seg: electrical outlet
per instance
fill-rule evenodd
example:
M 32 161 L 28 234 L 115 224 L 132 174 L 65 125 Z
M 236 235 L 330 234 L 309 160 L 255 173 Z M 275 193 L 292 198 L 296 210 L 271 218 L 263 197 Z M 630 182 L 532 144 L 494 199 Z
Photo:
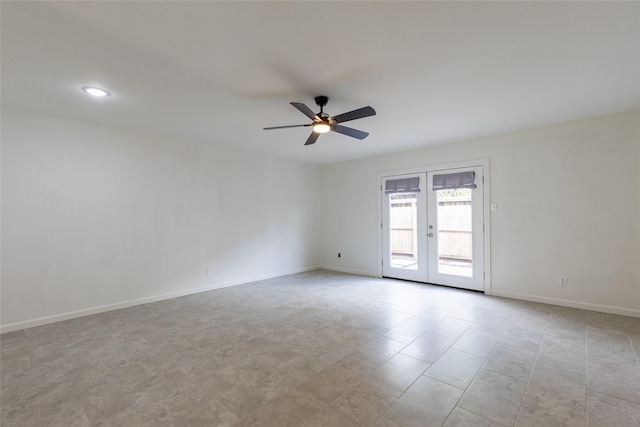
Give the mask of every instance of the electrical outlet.
M 341 258 L 341 254 L 342 253 L 338 252 L 338 258 Z
M 206 267 L 204 269 L 204 275 L 207 276 L 209 275 L 209 269 L 210 268 Z
M 566 286 L 567 284 L 567 277 L 565 276 L 559 276 L 559 282 L 558 282 L 560 286 Z

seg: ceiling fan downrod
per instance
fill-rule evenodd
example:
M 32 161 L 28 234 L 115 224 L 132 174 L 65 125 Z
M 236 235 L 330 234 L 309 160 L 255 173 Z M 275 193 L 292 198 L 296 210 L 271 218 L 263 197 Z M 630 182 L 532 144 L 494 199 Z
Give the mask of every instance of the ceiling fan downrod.
M 320 108 L 320 112 L 319 116 L 322 118 L 323 111 L 323 107 L 328 104 L 328 97 L 326 96 L 317 96 L 313 99 L 315 99 L 316 105 L 318 105 Z

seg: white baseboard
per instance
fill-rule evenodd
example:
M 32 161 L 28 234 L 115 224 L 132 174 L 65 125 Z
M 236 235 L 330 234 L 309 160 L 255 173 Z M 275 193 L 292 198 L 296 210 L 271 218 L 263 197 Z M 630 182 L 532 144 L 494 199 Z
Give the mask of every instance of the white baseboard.
M 633 317 L 640 317 L 640 310 L 636 309 L 575 301 L 540 296 L 529 294 L 518 293 L 506 291 L 496 290 L 492 288 L 490 292 L 485 290 L 485 294 L 493 296 L 536 302 L 560 306 L 621 315 Z M 370 277 L 381 277 L 376 274 L 368 272 L 326 265 L 322 265 L 318 268 L 334 271 Z
M 636 309 L 599 304 L 595 304 L 569 300 L 539 296 L 530 294 L 518 293 L 506 291 L 496 290 L 492 288 L 490 291 L 485 291 L 485 294 L 498 297 L 502 297 L 561 306 L 588 310 L 593 311 L 622 315 L 633 317 L 640 317 L 640 310 Z M 380 277 L 378 275 L 368 272 L 326 265 L 322 265 L 318 268 L 334 271 L 370 277 Z
M 491 295 L 495 296 L 548 304 L 594 311 L 628 316 L 633 317 L 640 317 L 640 310 L 636 309 L 598 304 L 588 303 L 576 301 L 532 295 L 492 289 Z
M 369 272 L 351 269 L 344 268 L 340 267 L 324 265 L 322 265 L 318 267 L 318 268 L 326 270 L 339 272 L 357 275 L 369 277 L 381 277 L 376 274 Z
M 321 269 L 369 277 L 380 277 L 369 272 L 324 265 L 316 265 L 292 270 L 212 284 L 203 287 L 191 288 L 173 292 L 93 307 L 4 325 L 0 326 L 0 333 L 5 333 L 72 319 L 110 311 L 199 293 L 222 288 L 314 270 Z M 496 296 L 555 305 L 601 312 L 636 317 L 640 317 L 640 310 L 628 308 L 560 299 L 492 289 L 491 295 Z
M 130 307 L 199 293 L 232 286 L 289 275 L 319 269 L 319 266 L 310 266 L 303 268 L 263 275 L 250 277 L 226 282 L 209 284 L 203 287 L 191 288 L 162 294 L 93 307 L 79 310 L 62 313 L 8 324 L 0 326 L 0 333 L 5 333 L 72 319 L 101 313 Z

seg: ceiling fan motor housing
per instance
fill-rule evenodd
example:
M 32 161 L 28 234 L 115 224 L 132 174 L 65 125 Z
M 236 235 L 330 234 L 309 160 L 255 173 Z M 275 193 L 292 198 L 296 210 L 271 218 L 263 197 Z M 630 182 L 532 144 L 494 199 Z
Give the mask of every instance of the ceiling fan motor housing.
M 328 104 L 328 97 L 326 96 L 317 96 L 313 99 L 315 99 L 316 104 L 322 108 L 323 107 Z

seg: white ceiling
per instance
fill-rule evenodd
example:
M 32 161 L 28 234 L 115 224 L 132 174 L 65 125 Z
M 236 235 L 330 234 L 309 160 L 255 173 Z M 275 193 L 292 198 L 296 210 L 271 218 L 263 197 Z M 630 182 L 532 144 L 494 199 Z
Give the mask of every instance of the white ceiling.
M 640 2 L 158 2 L 1 2 L 1 61 L 2 105 L 186 139 L 318 164 L 334 162 L 640 108 Z M 337 133 L 323 134 L 315 145 L 304 147 L 309 127 L 266 131 L 262 127 L 306 123 L 310 121 L 288 102 L 301 101 L 317 112 L 313 99 L 317 94 L 331 97 L 325 111 L 333 115 L 371 104 L 378 115 L 345 124 L 372 134 L 362 142 Z M 113 96 L 102 100 L 92 99 L 79 89 L 87 84 L 107 88 Z

